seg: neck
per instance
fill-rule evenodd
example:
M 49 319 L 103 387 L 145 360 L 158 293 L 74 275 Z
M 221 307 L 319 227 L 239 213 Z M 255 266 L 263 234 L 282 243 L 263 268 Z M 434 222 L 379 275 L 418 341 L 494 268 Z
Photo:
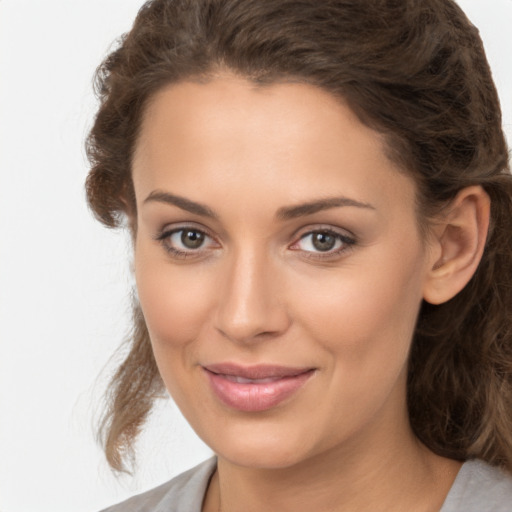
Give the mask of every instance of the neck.
M 290 467 L 273 469 L 264 469 L 239 466 L 219 457 L 217 471 L 212 479 L 203 510 L 207 512 L 233 512 L 241 510 L 248 512 L 262 512 L 270 510 L 279 510 L 283 512 L 299 512 L 315 510 L 330 512 L 382 511 L 386 510 L 427 512 L 439 510 L 460 467 L 460 463 L 436 456 L 422 445 L 413 435 L 405 415 L 405 421 L 401 430 L 394 427 L 392 440 L 389 431 L 381 426 L 369 435 L 360 435 L 339 447 L 325 451 Z

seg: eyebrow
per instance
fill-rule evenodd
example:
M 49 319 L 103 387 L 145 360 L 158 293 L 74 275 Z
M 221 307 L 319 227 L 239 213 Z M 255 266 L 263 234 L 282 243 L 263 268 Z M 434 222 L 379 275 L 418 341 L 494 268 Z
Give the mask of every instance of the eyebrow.
M 310 215 L 325 210 L 338 207 L 352 207 L 375 210 L 375 207 L 368 203 L 363 203 L 347 197 L 331 197 L 312 201 L 302 204 L 279 208 L 275 216 L 280 220 L 288 220 L 303 216 Z M 181 209 L 200 216 L 218 219 L 218 215 L 213 210 L 207 206 L 180 196 L 157 190 L 149 194 L 143 203 L 154 202 L 159 202 L 176 206 Z
M 338 207 L 354 207 L 375 210 L 375 207 L 368 203 L 361 202 L 345 197 L 330 197 L 309 202 L 294 206 L 280 208 L 277 212 L 276 217 L 282 220 L 288 220 L 303 216 L 310 215 L 325 210 Z
M 218 217 L 216 213 L 208 207 L 180 196 L 157 190 L 150 193 L 144 201 L 144 204 L 151 202 L 158 202 L 173 205 L 178 207 L 181 209 L 200 216 L 217 219 Z

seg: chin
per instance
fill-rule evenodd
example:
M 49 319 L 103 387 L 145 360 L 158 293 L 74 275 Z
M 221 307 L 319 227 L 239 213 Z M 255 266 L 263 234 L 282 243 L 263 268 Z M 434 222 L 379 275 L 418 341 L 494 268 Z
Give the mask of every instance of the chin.
M 216 453 L 220 459 L 224 459 L 237 466 L 254 469 L 263 469 L 267 470 L 274 469 L 283 469 L 295 466 L 306 458 L 301 453 L 296 450 L 287 450 L 280 447 L 274 446 L 270 444 L 264 448 L 260 446 L 248 447 L 235 447 Z
M 225 426 L 221 435 L 216 435 L 210 430 L 204 441 L 209 445 L 219 458 L 224 459 L 235 465 L 257 469 L 281 469 L 293 466 L 310 457 L 312 448 L 307 445 L 307 436 L 291 428 L 277 428 L 273 425 L 264 425 L 260 424 L 247 429 L 248 425 L 232 425 L 231 428 Z

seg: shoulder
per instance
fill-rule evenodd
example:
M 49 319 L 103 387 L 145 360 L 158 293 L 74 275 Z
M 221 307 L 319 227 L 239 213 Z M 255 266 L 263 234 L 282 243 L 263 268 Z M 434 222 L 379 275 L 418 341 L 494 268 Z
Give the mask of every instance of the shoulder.
M 454 483 L 440 512 L 510 512 L 512 508 L 512 475 L 498 468 L 479 460 L 474 460 L 464 463 Z
M 169 481 L 157 487 L 104 510 L 101 512 L 200 512 L 204 496 L 210 479 L 216 466 L 216 458 L 214 457 L 181 474 Z

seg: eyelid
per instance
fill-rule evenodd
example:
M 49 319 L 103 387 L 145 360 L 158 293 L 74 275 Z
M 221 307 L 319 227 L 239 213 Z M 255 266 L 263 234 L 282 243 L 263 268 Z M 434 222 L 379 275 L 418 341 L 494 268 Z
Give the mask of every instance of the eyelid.
M 295 241 L 292 243 L 295 243 L 306 235 L 311 234 L 317 232 L 327 232 L 339 237 L 344 238 L 353 242 L 357 242 L 357 237 L 353 233 L 346 229 L 327 224 L 320 224 L 316 225 L 309 225 L 305 227 L 300 228 L 299 230 L 295 231 L 292 237 Z
M 153 238 L 156 240 L 157 239 L 162 236 L 165 236 L 166 233 L 174 232 L 186 229 L 191 229 L 199 231 L 205 234 L 214 239 L 216 239 L 216 235 L 207 227 L 201 223 L 193 221 L 178 221 L 164 224 L 161 228 L 159 228 Z
M 356 237 L 346 229 L 337 227 L 330 225 L 320 224 L 318 225 L 309 225 L 298 230 L 292 235 L 293 239 L 292 243 L 288 245 L 288 249 L 302 253 L 302 257 L 319 260 L 324 259 L 336 259 L 349 250 L 357 243 Z M 175 223 L 167 224 L 153 236 L 154 240 L 158 242 L 171 257 L 184 259 L 187 258 L 199 258 L 212 250 L 221 246 L 217 236 L 212 233 L 210 229 L 203 225 L 195 222 L 179 222 Z M 320 251 L 304 250 L 297 246 L 301 240 L 308 236 L 318 232 L 331 234 L 341 242 L 342 246 L 334 250 Z M 209 240 L 206 244 L 195 249 L 185 249 L 173 248 L 168 242 L 171 236 L 187 229 L 198 231 L 205 235 Z
M 287 247 L 291 250 L 301 252 L 303 257 L 320 260 L 325 259 L 335 259 L 341 257 L 342 253 L 345 253 L 353 248 L 353 246 L 357 244 L 357 239 L 355 235 L 345 229 L 334 227 L 331 225 L 317 225 L 315 226 L 309 226 L 302 228 L 294 234 L 294 241 Z M 299 242 L 309 235 L 320 232 L 321 233 L 327 233 L 332 235 L 342 242 L 342 247 L 334 250 L 322 252 L 323 251 L 308 251 L 293 247 L 297 246 Z
M 204 256 L 205 252 L 206 252 L 213 247 L 200 247 L 195 250 L 194 249 L 182 250 L 173 248 L 165 242 L 174 234 L 187 230 L 197 231 L 200 232 L 213 242 L 214 248 L 221 246 L 217 239 L 207 227 L 193 222 L 182 222 L 180 223 L 167 224 L 154 235 L 154 240 L 161 244 L 165 251 L 175 258 L 182 259 Z

